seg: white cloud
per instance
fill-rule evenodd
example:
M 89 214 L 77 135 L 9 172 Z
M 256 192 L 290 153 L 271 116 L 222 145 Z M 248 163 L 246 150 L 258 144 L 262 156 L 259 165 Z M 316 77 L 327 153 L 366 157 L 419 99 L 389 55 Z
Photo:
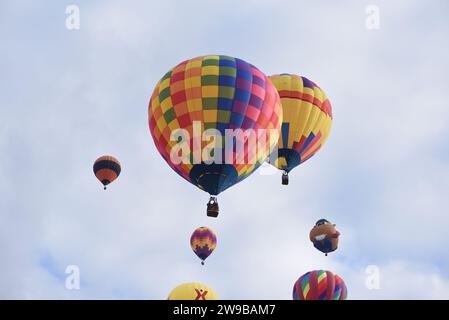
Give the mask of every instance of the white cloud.
M 432 16 L 432 23 L 421 25 L 415 17 L 423 14 L 420 2 L 380 2 L 381 30 L 366 31 L 364 5 L 299 4 L 287 0 L 280 6 L 268 1 L 244 4 L 237 1 L 219 5 L 204 1 L 186 4 L 136 1 L 128 4 L 116 1 L 81 5 L 81 30 L 69 31 L 64 28 L 64 6 L 18 8 L 19 4 L 3 5 L 20 23 L 5 19 L 0 27 L 8 51 L 2 48 L 0 84 L 7 89 L 0 99 L 0 190 L 2 195 L 0 223 L 0 297 L 6 298 L 117 298 L 164 299 L 172 288 L 182 282 L 197 280 L 212 285 L 223 298 L 261 298 L 290 299 L 293 284 L 301 274 L 313 269 L 328 269 L 338 273 L 347 281 L 350 299 L 370 298 L 447 298 L 449 259 L 440 248 L 447 242 L 448 167 L 439 148 L 447 143 L 448 113 L 444 103 L 449 66 L 445 61 L 449 47 L 440 42 L 448 25 L 442 10 Z M 221 216 L 216 220 L 205 217 L 206 195 L 178 177 L 159 157 L 148 131 L 146 108 L 153 86 L 168 68 L 192 56 L 219 52 L 239 56 L 253 63 L 266 73 L 295 72 L 304 74 L 322 86 L 333 102 L 335 119 L 329 140 L 321 152 L 292 173 L 289 187 L 280 186 L 280 175 L 264 176 L 256 174 L 220 195 Z M 311 225 L 323 216 L 336 223 L 342 234 L 340 250 L 326 258 L 314 249 L 307 239 Z M 218 247 L 203 268 L 189 249 L 190 233 L 200 225 L 209 225 L 218 233 Z M 105 193 L 91 172 L 94 159 L 105 152 L 118 156 L 124 168 L 118 181 Z M 81 267 L 81 291 L 69 291 L 64 288 L 64 269 L 70 263 Z M 381 291 L 366 290 L 364 268 L 370 264 L 380 265 Z M 12 24 L 15 33 L 5 33 L 5 23 Z M 40 26 L 33 32 L 28 24 Z

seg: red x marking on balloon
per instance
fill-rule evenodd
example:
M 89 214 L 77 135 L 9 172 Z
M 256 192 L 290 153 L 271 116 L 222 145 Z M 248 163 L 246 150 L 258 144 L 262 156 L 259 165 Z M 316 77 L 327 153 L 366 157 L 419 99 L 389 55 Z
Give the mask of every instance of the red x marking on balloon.
M 200 290 L 196 289 L 195 290 L 197 294 L 197 296 L 195 300 L 206 300 L 206 296 L 208 292 L 209 291 L 205 291 L 202 293 L 201 294 Z

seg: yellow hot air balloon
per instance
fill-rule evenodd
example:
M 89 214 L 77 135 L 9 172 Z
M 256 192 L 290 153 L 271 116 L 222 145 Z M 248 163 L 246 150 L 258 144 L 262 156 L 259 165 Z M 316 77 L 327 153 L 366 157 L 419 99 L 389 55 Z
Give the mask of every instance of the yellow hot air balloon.
M 306 78 L 301 76 L 290 74 L 282 74 L 269 77 L 272 82 L 278 91 L 280 97 L 283 110 L 283 121 L 281 129 L 281 134 L 279 138 L 277 154 L 274 151 L 270 158 L 270 163 L 284 172 L 282 182 L 284 184 L 288 184 L 288 173 L 295 167 L 309 159 L 320 149 L 327 139 L 331 128 L 332 120 L 332 110 L 331 105 L 326 95 L 322 89 L 313 82 Z
M 211 288 L 207 286 L 197 282 L 191 282 L 189 283 L 185 283 L 178 286 L 172 290 L 168 297 L 168 300 L 219 300 L 217 293 Z

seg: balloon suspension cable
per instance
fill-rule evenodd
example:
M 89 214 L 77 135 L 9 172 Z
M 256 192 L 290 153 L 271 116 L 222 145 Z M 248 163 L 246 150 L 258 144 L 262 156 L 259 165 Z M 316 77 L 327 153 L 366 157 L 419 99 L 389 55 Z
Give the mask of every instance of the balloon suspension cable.
M 217 197 L 211 195 L 211 196 L 208 203 L 207 204 L 207 216 L 212 217 L 217 217 L 219 213 L 219 208 L 218 204 Z

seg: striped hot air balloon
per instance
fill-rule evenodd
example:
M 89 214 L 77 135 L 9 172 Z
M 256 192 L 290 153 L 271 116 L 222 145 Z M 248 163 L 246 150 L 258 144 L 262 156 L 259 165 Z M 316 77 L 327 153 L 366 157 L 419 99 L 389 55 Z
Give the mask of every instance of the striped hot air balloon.
M 198 227 L 193 233 L 190 240 L 191 247 L 194 252 L 202 261 L 201 263 L 204 265 L 204 262 L 208 257 L 214 250 L 216 248 L 217 240 L 215 233 L 211 229 L 207 227 Z
M 347 289 L 345 283 L 339 276 L 332 272 L 323 270 L 318 270 L 314 271 L 308 272 L 297 280 L 293 288 L 293 300 L 347 300 Z
M 111 156 L 102 156 L 96 160 L 93 166 L 93 170 L 95 175 L 100 182 L 104 185 L 104 189 L 106 190 L 107 186 L 115 180 L 120 174 L 121 170 L 121 166 L 119 161 L 115 157 Z
M 254 66 L 240 59 L 221 55 L 209 55 L 187 60 L 179 64 L 165 74 L 155 87 L 149 105 L 149 126 L 152 137 L 159 152 L 171 168 L 189 182 L 211 195 L 208 210 L 208 216 L 218 216 L 218 206 L 215 199 L 218 194 L 249 176 L 263 163 L 278 139 L 280 125 L 282 121 L 282 109 L 278 93 L 267 76 Z M 236 141 L 246 143 L 243 149 L 226 152 L 225 138 L 227 129 L 234 132 L 240 130 L 247 133 L 253 130 L 258 132 L 262 129 L 273 134 L 265 136 L 265 143 L 252 143 L 245 137 L 231 139 L 231 143 Z M 205 149 L 213 143 L 213 155 L 205 155 Z M 177 155 L 182 150 L 182 159 L 173 160 L 173 154 Z M 204 138 L 207 130 L 207 139 Z
M 330 132 L 333 117 L 331 105 L 324 91 L 313 82 L 306 78 L 301 76 L 290 74 L 272 75 L 270 78 L 279 93 L 283 110 L 283 120 L 278 145 L 277 153 L 273 153 L 270 158 L 270 163 L 284 172 L 283 179 L 283 184 L 288 184 L 288 173 L 294 168 L 309 159 L 318 152 L 326 141 Z

